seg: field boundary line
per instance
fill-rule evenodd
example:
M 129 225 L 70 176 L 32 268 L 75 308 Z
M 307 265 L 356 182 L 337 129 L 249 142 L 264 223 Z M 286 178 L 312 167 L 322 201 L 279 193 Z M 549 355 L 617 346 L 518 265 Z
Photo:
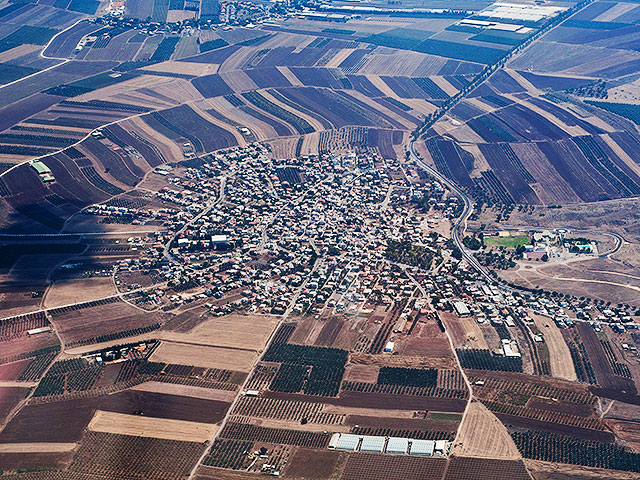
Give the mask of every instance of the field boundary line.
M 81 18 L 68 27 L 54 35 L 40 51 L 39 56 L 46 59 L 57 60 L 61 60 L 61 62 L 46 68 L 38 71 L 31 74 L 8 83 L 0 86 L 0 90 L 4 88 L 18 83 L 63 65 L 72 61 L 71 59 L 62 57 L 54 57 L 46 56 L 44 53 L 56 37 L 64 33 L 74 27 L 79 23 L 86 20 L 86 18 Z

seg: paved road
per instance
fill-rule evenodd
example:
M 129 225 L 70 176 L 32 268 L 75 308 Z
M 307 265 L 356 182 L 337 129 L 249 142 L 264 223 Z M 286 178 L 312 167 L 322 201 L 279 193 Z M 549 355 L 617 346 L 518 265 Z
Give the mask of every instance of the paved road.
M 172 236 L 172 238 L 166 244 L 163 253 L 164 258 L 170 261 L 174 261 L 174 258 L 170 251 L 173 243 L 177 240 L 179 236 L 203 217 L 210 212 L 213 207 L 221 203 L 225 200 L 225 190 L 227 178 L 226 176 L 222 176 L 220 181 L 219 192 L 218 196 L 210 200 L 205 204 L 205 208 L 188 222 Z
M 0 89 L 2 89 L 18 83 L 38 75 L 43 74 L 53 69 L 63 65 L 71 61 L 71 58 L 49 56 L 45 55 L 45 52 L 51 44 L 57 37 L 71 29 L 81 22 L 86 20 L 86 18 L 82 18 L 77 21 L 68 27 L 54 35 L 40 51 L 39 56 L 45 59 L 56 60 L 60 60 L 61 62 L 23 77 L 0 86 Z
M 452 231 L 452 235 L 454 243 L 461 251 L 464 259 L 486 280 L 491 284 L 495 284 L 502 289 L 511 293 L 516 292 L 531 293 L 525 290 L 508 286 L 502 283 L 497 279 L 489 274 L 485 268 L 481 265 L 471 252 L 467 250 L 462 242 L 461 237 L 464 233 L 467 221 L 472 212 L 472 202 L 470 197 L 454 182 L 427 164 L 416 154 L 414 144 L 415 140 L 412 139 L 408 145 L 409 152 L 416 163 L 422 168 L 439 181 L 445 185 L 459 197 L 464 202 L 464 208 L 463 212 L 454 225 Z M 569 227 L 560 227 L 572 233 L 587 234 L 597 234 L 609 236 L 615 238 L 616 244 L 614 248 L 599 255 L 602 258 L 608 257 L 618 252 L 624 243 L 623 237 L 614 232 L 606 232 L 590 230 L 573 229 Z M 541 227 L 526 226 L 522 226 L 518 228 L 533 230 L 541 230 Z
M 411 140 L 408 147 L 411 155 L 415 162 L 422 168 L 456 194 L 464 202 L 464 208 L 462 214 L 455 223 L 452 230 L 452 237 L 455 244 L 458 247 L 466 261 L 486 280 L 491 284 L 496 284 L 510 291 L 515 291 L 515 289 L 500 284 L 495 278 L 491 276 L 472 254 L 466 249 L 460 237 L 464 232 L 468 218 L 472 212 L 472 202 L 470 197 L 455 183 L 427 164 L 416 154 L 414 146 L 415 140 Z

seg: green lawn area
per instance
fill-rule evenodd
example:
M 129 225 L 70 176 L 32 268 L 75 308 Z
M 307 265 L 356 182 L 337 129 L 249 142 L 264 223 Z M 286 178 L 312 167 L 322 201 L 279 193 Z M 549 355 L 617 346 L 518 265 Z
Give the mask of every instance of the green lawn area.
M 516 236 L 501 237 L 499 236 L 484 237 L 484 242 L 487 247 L 494 247 L 503 246 L 506 248 L 515 248 L 520 245 L 525 245 L 530 243 L 530 238 L 526 235 L 520 235 Z
M 458 414 L 441 412 L 429 412 L 428 418 L 432 420 L 447 421 L 459 421 L 462 419 L 462 415 Z

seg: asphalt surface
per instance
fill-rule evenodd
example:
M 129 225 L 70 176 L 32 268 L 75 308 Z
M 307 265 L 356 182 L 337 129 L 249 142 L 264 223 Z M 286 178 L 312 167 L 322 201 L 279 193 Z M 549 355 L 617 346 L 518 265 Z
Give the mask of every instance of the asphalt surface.
M 445 185 L 463 201 L 464 207 L 462 214 L 454 224 L 452 230 L 452 239 L 461 252 L 463 257 L 471 267 L 475 269 L 488 283 L 498 286 L 502 290 L 513 293 L 516 292 L 530 294 L 530 291 L 505 285 L 504 283 L 492 276 L 487 271 L 464 245 L 461 237 L 466 229 L 466 223 L 472 212 L 472 200 L 457 184 L 427 164 L 416 154 L 414 146 L 414 140 L 410 140 L 408 147 L 411 156 L 418 165 L 440 182 Z M 578 230 L 566 227 L 567 232 L 587 234 L 599 234 L 609 236 L 615 238 L 616 244 L 614 248 L 599 255 L 602 258 L 608 257 L 619 251 L 625 240 L 619 234 L 612 232 L 605 232 L 589 230 Z M 521 226 L 522 229 L 540 230 L 540 227 Z
M 504 289 L 511 291 L 517 290 L 501 284 L 495 278 L 491 276 L 472 254 L 467 250 L 462 242 L 461 235 L 466 228 L 466 223 L 468 218 L 472 212 L 472 203 L 471 199 L 459 186 L 436 170 L 425 163 L 416 153 L 414 147 L 414 140 L 409 141 L 409 152 L 416 163 L 428 173 L 450 189 L 464 202 L 464 209 L 461 215 L 453 226 L 452 231 L 452 239 L 461 252 L 464 259 L 486 280 L 491 284 L 497 285 Z

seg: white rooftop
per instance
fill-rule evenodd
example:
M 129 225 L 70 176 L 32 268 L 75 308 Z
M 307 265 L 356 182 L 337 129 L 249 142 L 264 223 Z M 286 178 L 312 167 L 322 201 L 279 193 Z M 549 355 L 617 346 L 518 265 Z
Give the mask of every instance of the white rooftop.
M 362 440 L 362 445 L 361 443 L 360 451 L 365 452 L 373 452 L 382 453 L 384 450 L 385 441 L 385 437 L 379 436 L 364 436 Z
M 406 454 L 409 446 L 409 442 L 407 438 L 395 437 L 390 437 L 387 443 L 386 452 L 392 454 Z
M 410 455 L 419 456 L 429 456 L 433 455 L 435 446 L 435 442 L 432 440 L 413 440 L 411 446 Z
M 344 433 L 346 434 L 341 434 L 339 439 L 336 445 L 336 449 L 341 450 L 356 451 L 360 440 L 360 436 L 352 434 L 348 434 Z

